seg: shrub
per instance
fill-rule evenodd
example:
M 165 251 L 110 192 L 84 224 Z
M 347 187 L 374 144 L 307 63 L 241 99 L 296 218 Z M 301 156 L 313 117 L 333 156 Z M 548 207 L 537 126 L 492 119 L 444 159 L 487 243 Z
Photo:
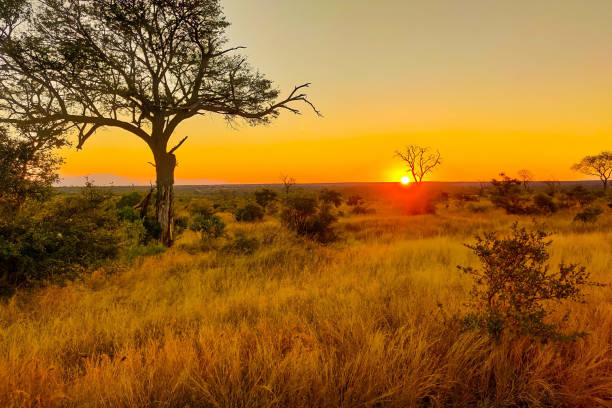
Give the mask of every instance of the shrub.
M 596 195 L 592 192 L 588 190 L 582 185 L 577 185 L 570 190 L 566 193 L 568 197 L 572 200 L 576 202 L 582 207 L 586 206 L 592 203 L 596 200 Z
M 128 207 L 132 208 L 133 207 L 140 203 L 143 197 L 139 192 L 134 191 L 134 192 L 123 194 L 117 202 L 116 205 L 117 209 L 122 209 Z
M 558 211 L 558 207 L 551 196 L 547 194 L 542 193 L 538 193 L 533 197 L 534 206 L 536 211 L 543 214 L 550 214 L 554 213 Z
M 204 200 L 194 199 L 189 203 L 188 210 L 191 215 L 200 215 L 206 218 L 212 216 L 214 213 L 213 207 L 210 202 Z
M 260 244 L 258 239 L 254 237 L 248 237 L 242 233 L 238 233 L 235 237 L 233 241 L 224 248 L 226 251 L 239 254 L 251 255 L 259 248 Z
M 469 203 L 467 207 L 468 210 L 473 213 L 485 213 L 489 210 L 489 206 L 485 205 L 487 204 L 483 204 Z
M 360 205 L 356 205 L 351 209 L 351 213 L 355 214 L 356 215 L 375 214 L 377 210 Z
M 316 198 L 303 196 L 294 196 L 286 198 L 285 207 L 281 214 L 281 220 L 283 224 L 300 236 L 304 236 L 312 238 L 324 243 L 333 241 L 336 237 L 332 226 L 337 220 L 335 216 L 330 213 L 329 205 L 321 205 Z
M 464 322 L 468 327 L 484 329 L 497 338 L 506 330 L 515 335 L 526 335 L 546 340 L 567 340 L 577 337 L 579 333 L 567 335 L 560 333 L 558 325 L 545 322 L 550 313 L 545 305 L 551 301 L 578 300 L 582 298 L 582 286 L 589 284 L 589 275 L 584 268 L 575 264 L 560 264 L 557 272 L 551 272 L 546 262 L 549 258 L 548 247 L 552 242 L 545 240 L 549 235 L 541 231 L 529 232 L 515 223 L 509 235 L 501 238 L 495 233 L 488 233 L 483 237 L 477 236 L 476 245 L 467 245 L 478 257 L 482 265 L 481 269 L 459 266 L 459 270 L 475 278 L 471 295 L 473 311 L 464 318 Z
M 256 203 L 261 206 L 265 211 L 269 204 L 270 204 L 277 200 L 277 194 L 276 192 L 266 188 L 254 192 Z
M 603 213 L 603 209 L 598 206 L 589 206 L 585 208 L 574 217 L 574 222 L 580 221 L 584 223 L 592 223 L 596 222 L 599 216 Z
M 262 207 L 256 204 L 249 203 L 243 207 L 238 209 L 235 215 L 236 220 L 242 222 L 250 222 L 259 221 L 263 219 L 264 215 L 264 211 Z
M 532 209 L 526 206 L 528 199 L 524 193 L 522 186 L 522 182 L 516 179 L 508 177 L 503 173 L 500 174 L 501 180 L 492 179 L 491 183 L 493 188 L 490 193 L 491 201 L 495 207 L 504 209 L 507 214 L 528 214 L 532 212 Z
M 226 225 L 220 217 L 216 215 L 207 216 L 201 215 L 195 215 L 191 220 L 189 224 L 189 228 L 193 231 L 200 232 L 202 240 L 211 239 L 215 239 L 223 235 Z
M 342 203 L 342 195 L 339 191 L 331 190 L 326 188 L 321 190 L 319 194 L 319 200 L 324 203 L 328 205 L 333 205 L 338 208 Z
M 363 203 L 363 199 L 361 196 L 357 195 L 353 195 L 349 197 L 348 197 L 347 201 L 346 201 L 349 206 L 355 206 L 359 205 Z
M 130 222 L 134 222 L 140 218 L 138 213 L 135 209 L 130 206 L 124 206 L 117 209 L 117 216 L 122 220 Z
M 75 275 L 90 268 L 98 267 L 104 263 L 117 257 L 121 246 L 120 223 L 115 211 L 109 204 L 108 195 L 104 192 L 89 186 L 81 194 L 74 196 L 62 197 L 35 211 L 23 213 L 16 218 L 0 221 L 0 275 L 6 284 L 10 286 L 26 285 L 45 280 L 53 280 Z

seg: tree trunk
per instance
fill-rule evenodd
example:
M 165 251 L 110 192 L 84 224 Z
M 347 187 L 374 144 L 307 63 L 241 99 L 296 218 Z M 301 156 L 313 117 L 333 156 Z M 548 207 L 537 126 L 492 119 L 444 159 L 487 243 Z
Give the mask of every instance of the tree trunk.
M 156 217 L 161 229 L 161 235 L 160 237 L 162 244 L 168 247 L 172 246 L 174 239 L 174 193 L 173 189 L 174 181 L 174 170 L 176 166 L 176 159 L 175 154 L 163 152 L 155 155 L 157 183 L 156 210 Z

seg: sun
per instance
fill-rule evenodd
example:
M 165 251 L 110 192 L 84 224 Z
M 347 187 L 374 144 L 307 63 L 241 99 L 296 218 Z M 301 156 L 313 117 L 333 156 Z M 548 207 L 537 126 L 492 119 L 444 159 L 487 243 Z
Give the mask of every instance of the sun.
M 409 184 L 410 182 L 410 178 L 407 176 L 405 176 L 401 178 L 401 183 L 405 185 Z

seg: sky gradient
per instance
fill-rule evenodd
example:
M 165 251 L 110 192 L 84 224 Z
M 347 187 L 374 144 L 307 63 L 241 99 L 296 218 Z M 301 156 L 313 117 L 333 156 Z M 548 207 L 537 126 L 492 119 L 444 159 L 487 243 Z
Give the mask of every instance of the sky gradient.
M 310 98 L 324 115 L 321 119 L 305 108 L 301 117 L 285 113 L 271 125 L 255 128 L 244 125 L 231 129 L 221 117 L 195 118 L 180 126 L 174 138 L 190 137 L 177 153 L 176 179 L 205 179 L 241 183 L 278 182 L 279 173 L 288 173 L 301 182 L 396 181 L 406 174 L 403 164 L 392 156 L 395 150 L 409 143 L 439 148 L 444 160 L 443 166 L 428 179 L 439 181 L 485 181 L 503 171 L 512 174 L 523 168 L 530 169 L 538 179 L 584 179 L 569 167 L 583 156 L 612 148 L 612 2 L 605 0 L 575 1 L 490 1 L 322 0 L 299 1 L 275 0 L 223 0 L 225 13 L 232 25 L 228 33 L 231 45 L 244 45 L 250 63 L 275 82 L 285 94 L 298 84 L 311 81 Z M 136 137 L 114 130 L 103 130 L 89 140 L 82 151 L 66 150 L 62 176 L 110 173 L 141 181 L 155 180 L 149 149 Z

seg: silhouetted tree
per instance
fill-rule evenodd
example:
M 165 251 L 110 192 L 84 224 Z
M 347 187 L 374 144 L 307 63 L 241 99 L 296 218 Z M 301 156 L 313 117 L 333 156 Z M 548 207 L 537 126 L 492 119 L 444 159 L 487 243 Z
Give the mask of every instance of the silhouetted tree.
M 315 109 L 302 91 L 310 84 L 299 85 L 286 97 L 278 100 L 279 92 L 270 81 L 249 66 L 243 57 L 234 52 L 242 47 L 228 47 L 225 31 L 229 24 L 224 17 L 218 0 L 4 0 L 0 9 L 0 122 L 22 127 L 43 126 L 65 134 L 73 132 L 78 134 L 78 149 L 101 128 L 121 129 L 143 140 L 152 152 L 157 176 L 156 217 L 161 227 L 161 241 L 168 246 L 173 242 L 174 171 L 177 163 L 175 152 L 185 142 L 186 136 L 169 149 L 169 143 L 177 128 L 185 120 L 210 113 L 222 115 L 229 122 L 242 118 L 251 125 L 265 123 L 278 116 L 282 110 L 299 113 L 292 103 L 303 102 Z
M 295 178 L 288 175 L 280 174 L 280 179 L 283 185 L 286 195 L 288 195 L 290 191 L 291 188 L 296 184 L 296 180 Z
M 433 171 L 436 167 L 442 163 L 441 156 L 438 150 L 434 154 L 429 147 L 423 147 L 415 145 L 408 145 L 404 152 L 400 151 L 396 151 L 396 156 L 397 156 L 407 163 L 408 169 L 411 173 L 415 182 L 419 184 L 421 183 L 425 175 Z
M 606 191 L 608 182 L 612 175 L 612 152 L 604 151 L 597 155 L 584 157 L 580 162 L 573 165 L 572 169 L 583 173 L 584 174 L 599 177 L 603 185 L 604 192 Z
M 534 177 L 532 173 L 527 169 L 523 169 L 518 171 L 518 175 L 523 184 L 523 189 L 524 187 L 525 191 L 529 191 L 529 183 L 533 181 Z

